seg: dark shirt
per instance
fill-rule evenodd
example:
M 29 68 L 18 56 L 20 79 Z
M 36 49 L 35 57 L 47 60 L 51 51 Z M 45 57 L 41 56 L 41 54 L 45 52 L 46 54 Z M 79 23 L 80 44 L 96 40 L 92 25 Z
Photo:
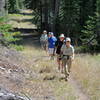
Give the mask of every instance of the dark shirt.
M 59 54 L 61 53 L 61 48 L 64 42 L 65 41 L 60 41 L 60 39 L 58 39 L 55 45 L 57 49 L 56 48 L 56 53 Z

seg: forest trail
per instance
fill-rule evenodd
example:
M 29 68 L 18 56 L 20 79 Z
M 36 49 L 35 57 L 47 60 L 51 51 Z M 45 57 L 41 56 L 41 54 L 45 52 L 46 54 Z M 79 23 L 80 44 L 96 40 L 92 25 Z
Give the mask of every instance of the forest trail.
M 16 28 L 21 29 L 24 29 L 23 34 L 25 31 L 25 34 L 33 34 L 36 33 L 36 34 L 30 37 L 27 35 L 26 36 L 23 40 L 23 44 L 22 44 L 24 47 L 25 48 L 23 52 L 22 50 L 22 53 L 30 62 L 28 66 L 30 71 L 30 74 L 27 81 L 24 85 L 24 89 L 27 90 L 28 95 L 32 97 L 33 99 L 31 100 L 90 100 L 86 93 L 82 91 L 84 90 L 83 89 L 78 82 L 74 79 L 72 73 L 70 76 L 67 82 L 63 79 L 64 75 L 57 71 L 57 67 L 56 60 L 52 61 L 49 60 L 48 56 L 45 52 L 41 50 L 39 40 L 39 33 L 37 36 L 37 32 L 27 32 L 30 31 L 29 29 L 26 33 L 27 26 L 29 22 L 27 22 L 33 18 L 29 16 L 32 14 L 28 12 L 25 12 L 23 16 L 26 16 L 22 18 L 22 17 L 20 14 L 18 17 L 20 20 L 20 24 L 18 21 L 16 22 L 17 19 L 15 17 L 14 22 L 14 23 L 18 23 L 16 27 Z M 25 25 L 23 28 L 23 24 L 22 24 L 25 17 L 27 19 L 26 15 L 28 14 L 28 19 L 29 20 L 25 23 L 24 21 L 24 25 Z M 31 29 L 34 26 L 34 25 L 30 24 L 32 25 Z M 9 15 L 12 16 L 13 19 L 13 15 Z M 12 23 L 13 25 L 13 22 L 9 22 Z M 30 27 L 28 28 L 30 29 Z M 18 30 L 20 31 L 22 30 Z
M 64 89 L 67 91 L 63 91 L 62 89 L 58 92 L 62 92 L 62 94 L 61 94 L 64 99 L 62 100 L 90 100 L 88 96 L 84 91 L 83 93 L 83 89 L 79 83 L 74 79 L 72 73 L 70 76 L 67 82 L 63 79 L 64 77 L 64 75 L 59 72 L 57 72 L 57 67 L 56 58 L 54 61 L 50 61 L 48 56 L 47 56 L 45 52 L 43 52 L 39 47 L 41 46 L 37 46 L 39 41 L 37 41 L 39 40 L 35 41 L 32 39 L 28 39 L 27 42 L 24 42 L 24 46 L 27 48 L 23 51 L 25 55 L 29 56 L 30 55 L 29 59 L 30 57 L 30 59 L 34 58 L 34 54 L 37 59 L 35 60 L 36 62 L 36 66 L 40 66 L 41 64 L 42 62 L 44 66 L 41 67 L 37 70 L 43 71 L 40 73 L 43 73 L 43 76 L 42 75 L 41 78 L 43 77 L 43 79 L 43 81 L 45 77 L 46 79 L 44 80 L 50 81 L 52 81 L 48 84 L 52 83 L 50 84 L 55 84 L 55 82 L 56 82 L 61 85 L 61 86 L 57 86 L 61 88 L 62 88 L 62 86 L 65 85 L 63 88 Z M 51 90 L 55 92 L 56 91 L 58 90 Z M 56 100 L 61 100 L 62 99 L 58 99 Z M 50 75 L 48 75 L 49 72 Z M 33 58 L 32 56 L 33 54 Z M 39 62 L 40 64 L 38 64 Z M 46 72 L 47 74 L 45 74 Z M 68 87 L 68 91 L 67 89 Z M 55 95 L 57 95 L 56 93 Z M 50 100 L 52 100 L 51 98 Z M 55 100 L 57 99 L 53 99 Z M 40 52 L 42 53 L 39 53 Z

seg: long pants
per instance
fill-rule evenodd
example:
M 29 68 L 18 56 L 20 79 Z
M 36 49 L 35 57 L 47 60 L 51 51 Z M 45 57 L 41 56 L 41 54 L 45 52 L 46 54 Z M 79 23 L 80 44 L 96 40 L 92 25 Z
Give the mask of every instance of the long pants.
M 48 42 L 46 41 L 41 41 L 40 40 L 42 49 L 47 50 L 48 44 Z
M 62 62 L 64 69 L 65 76 L 67 77 L 70 72 L 71 67 L 72 65 L 72 61 L 70 57 L 69 59 L 65 56 L 64 58 L 63 56 Z

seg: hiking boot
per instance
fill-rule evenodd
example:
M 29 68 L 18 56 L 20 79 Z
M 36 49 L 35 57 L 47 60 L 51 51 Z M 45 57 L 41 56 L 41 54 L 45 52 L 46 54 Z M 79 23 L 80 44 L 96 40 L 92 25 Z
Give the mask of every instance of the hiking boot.
M 65 76 L 65 81 L 68 81 L 67 76 Z

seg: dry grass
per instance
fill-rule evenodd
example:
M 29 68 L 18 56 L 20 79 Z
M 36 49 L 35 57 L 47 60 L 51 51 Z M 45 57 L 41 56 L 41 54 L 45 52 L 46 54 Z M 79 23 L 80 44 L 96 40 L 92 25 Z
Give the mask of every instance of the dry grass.
M 25 76 L 26 81 L 22 84 L 23 88 L 18 89 L 22 92 L 26 93 L 29 96 L 34 98 L 34 96 L 36 100 L 50 100 L 48 99 L 55 100 L 79 100 L 79 98 L 76 94 L 75 88 L 68 82 L 66 82 L 61 78 L 64 77 L 62 74 L 57 72 L 57 66 L 56 61 L 50 61 L 48 58 L 47 54 L 39 48 L 34 47 L 34 43 L 35 44 L 33 40 L 27 39 L 27 41 L 24 41 L 24 46 L 25 48 L 23 52 L 22 52 L 25 57 L 26 55 L 26 59 L 22 62 L 25 67 L 27 67 L 29 72 Z M 100 100 L 100 63 L 99 65 L 100 59 L 100 55 L 96 56 L 92 56 L 87 54 L 83 55 L 76 55 L 75 61 L 73 62 L 72 73 L 75 79 L 76 80 L 78 81 L 84 90 L 85 91 L 90 95 L 91 99 L 92 100 Z M 34 17 L 30 15 L 29 15 L 11 14 L 13 15 L 9 15 L 11 20 L 10 21 L 9 23 L 14 25 L 13 26 L 13 27 L 22 28 L 36 28 L 36 26 L 32 24 L 30 20 Z M 27 12 L 26 10 L 26 13 L 30 13 L 29 11 Z M 36 43 L 35 47 L 37 45 Z M 30 21 L 27 21 L 28 20 Z
M 15 84 L 11 86 L 12 88 L 16 87 L 14 90 L 15 92 L 18 89 L 18 93 L 24 93 L 28 95 L 33 100 L 78 100 L 76 95 L 75 94 L 74 88 L 68 83 L 64 80 L 61 78 L 65 76 L 60 74 L 62 73 L 57 72 L 57 68 L 56 59 L 55 61 L 51 61 L 48 57 L 48 56 L 45 52 L 40 49 L 36 41 L 33 40 L 35 39 L 27 39 L 27 41 L 25 40 L 23 41 L 24 49 L 25 50 L 20 52 L 24 55 L 24 59 L 23 62 L 20 62 L 25 70 L 25 75 L 23 76 L 25 80 L 24 79 L 20 86 L 20 83 L 18 86 L 19 86 L 17 89 L 17 86 L 16 84 Z M 11 19 L 9 23 L 13 25 L 13 27 L 22 28 L 37 28 L 29 21 L 26 20 L 30 20 L 34 17 L 30 15 L 29 15 L 11 14 L 13 15 L 9 15 Z M 26 13 L 28 13 L 27 11 Z
M 57 72 L 57 64 L 55 62 L 57 61 L 51 61 L 48 59 L 43 57 L 43 56 L 47 56 L 45 52 L 40 49 L 37 49 L 33 47 L 32 48 L 26 47 L 26 49 L 22 52 L 26 55 L 28 55 L 29 59 L 31 59 L 37 56 L 37 58 L 40 57 L 35 63 L 34 67 L 32 66 L 31 65 L 31 69 L 38 73 L 40 76 L 40 78 L 38 81 L 41 80 L 43 81 L 40 82 L 47 84 L 50 88 L 51 86 L 54 96 L 55 94 L 56 100 L 61 100 L 63 97 L 63 100 L 77 100 L 78 97 L 75 94 L 75 90 L 71 84 L 67 82 L 67 83 L 63 80 L 60 79 L 65 76 L 61 75 L 63 74 Z M 100 96 L 100 78 L 99 80 L 100 74 L 100 65 L 99 63 L 100 59 L 100 55 L 94 56 L 86 54 L 82 55 L 76 55 L 75 61 L 73 62 L 72 73 L 73 77 L 74 75 L 75 80 L 77 80 L 80 84 L 85 92 L 87 92 L 87 94 L 92 98 L 89 100 L 99 100 Z M 37 81 L 36 80 L 33 79 L 33 82 Z
M 91 100 L 99 100 L 100 98 L 100 55 L 94 56 L 90 55 L 86 54 L 88 55 L 78 55 L 75 60 L 73 65 L 72 72 L 74 76 L 75 79 L 79 81 L 82 86 L 87 92 L 90 96 L 91 98 Z
M 24 51 L 23 50 L 24 56 L 25 54 L 28 58 L 29 59 L 33 60 L 35 56 L 36 58 L 40 57 L 37 61 L 33 62 L 31 62 L 30 65 L 32 65 L 32 63 L 34 63 L 33 66 L 28 67 L 30 68 L 32 72 L 34 72 L 39 76 L 35 78 L 31 77 L 28 78 L 28 83 L 31 87 L 31 88 L 27 87 L 26 89 L 26 85 L 23 91 L 27 91 L 25 90 L 31 91 L 26 93 L 30 93 L 27 95 L 32 95 L 34 92 L 36 88 L 35 88 L 36 86 L 37 88 L 37 92 L 38 93 L 33 95 L 37 95 L 41 97 L 41 95 L 43 96 L 45 95 L 48 97 L 46 98 L 51 98 L 50 100 L 52 100 L 54 97 L 54 100 L 79 100 L 76 98 L 78 98 L 75 93 L 75 91 L 73 87 L 72 87 L 70 83 L 64 81 L 66 80 L 63 79 L 64 75 L 58 72 L 57 73 L 57 68 L 56 59 L 55 61 L 51 61 L 48 57 L 45 52 L 40 49 L 40 50 L 33 47 L 32 48 L 30 47 L 26 47 Z M 50 99 L 44 99 L 42 100 L 48 100 Z M 38 89 L 39 88 L 41 87 L 41 88 L 39 91 Z M 38 87 L 37 86 L 39 83 L 39 86 Z M 41 100 L 43 99 L 41 98 Z M 32 89 L 32 92 L 31 90 Z M 42 91 L 42 94 L 41 93 Z

